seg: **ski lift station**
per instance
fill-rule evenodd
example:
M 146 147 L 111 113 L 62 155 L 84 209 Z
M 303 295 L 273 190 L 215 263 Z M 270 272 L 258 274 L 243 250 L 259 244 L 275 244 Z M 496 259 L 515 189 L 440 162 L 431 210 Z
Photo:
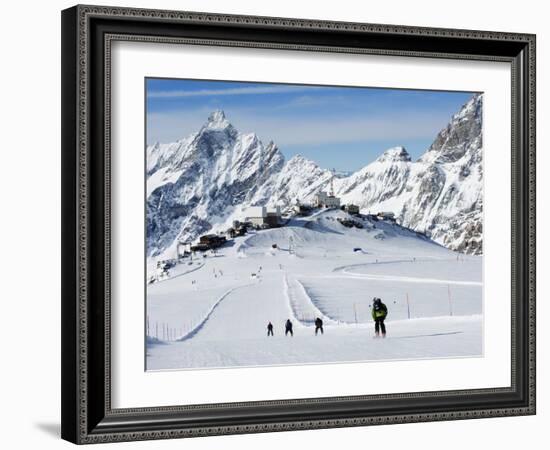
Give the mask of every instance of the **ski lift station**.
M 340 198 L 336 197 L 332 193 L 328 193 L 324 191 L 321 191 L 315 195 L 315 203 L 317 207 L 332 208 L 340 208 Z
M 244 221 L 249 222 L 258 227 L 277 227 L 282 224 L 280 207 L 268 208 L 264 206 L 256 206 L 250 207 L 245 211 L 245 217 Z

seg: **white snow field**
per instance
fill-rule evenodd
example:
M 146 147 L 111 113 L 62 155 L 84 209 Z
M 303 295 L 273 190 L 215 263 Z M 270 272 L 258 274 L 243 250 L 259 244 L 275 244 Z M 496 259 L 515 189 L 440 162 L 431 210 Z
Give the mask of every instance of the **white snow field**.
M 147 286 L 147 370 L 212 368 L 384 360 L 482 356 L 482 257 L 455 253 L 414 232 L 388 222 L 352 218 L 363 224 L 363 228 L 346 228 L 337 221 L 338 217 L 350 218 L 344 211 L 324 210 L 309 217 L 292 219 L 285 227 L 260 231 L 237 238 L 217 251 L 217 256 L 195 257 L 191 265 L 187 259 L 170 270 L 170 278 Z M 373 339 L 374 325 L 369 312 L 373 297 L 380 297 L 388 307 L 387 338 Z M 324 334 L 315 336 L 313 322 L 317 316 L 324 320 Z M 284 335 L 284 323 L 289 318 L 294 324 L 294 337 Z M 267 324 L 270 320 L 274 326 L 274 337 L 267 337 Z

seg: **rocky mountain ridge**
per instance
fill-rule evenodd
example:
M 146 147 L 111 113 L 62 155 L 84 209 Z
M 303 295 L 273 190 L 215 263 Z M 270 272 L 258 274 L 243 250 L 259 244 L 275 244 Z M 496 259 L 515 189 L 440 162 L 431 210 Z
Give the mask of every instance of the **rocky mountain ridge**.
M 155 144 L 147 148 L 147 253 L 150 257 L 173 252 L 178 239 L 192 240 L 207 232 L 225 228 L 249 206 L 264 205 L 277 205 L 287 208 L 298 200 L 304 203 L 311 202 L 318 191 L 332 189 L 343 202 L 357 204 L 363 212 L 392 211 L 402 225 L 424 233 L 445 247 L 469 254 L 482 254 L 483 169 L 482 164 L 482 96 L 476 93 L 439 133 L 430 147 L 417 161 L 412 161 L 406 149 L 400 146 L 386 150 L 376 160 L 354 173 L 337 175 L 298 154 L 287 161 L 274 143 L 263 144 L 255 133 L 240 133 L 227 119 L 222 111 L 214 111 L 197 133 L 171 144 Z

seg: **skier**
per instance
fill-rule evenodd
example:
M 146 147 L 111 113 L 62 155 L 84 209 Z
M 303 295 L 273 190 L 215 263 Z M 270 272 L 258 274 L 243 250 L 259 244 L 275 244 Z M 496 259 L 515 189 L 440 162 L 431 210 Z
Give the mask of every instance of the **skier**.
M 270 321 L 267 326 L 267 336 L 274 336 L 273 331 L 273 325 Z
M 321 334 L 324 334 L 323 325 L 323 321 L 318 316 L 315 320 L 315 335 L 317 335 L 319 330 L 321 331 Z
M 293 336 L 293 325 L 289 318 L 286 322 L 285 325 L 285 336 L 287 336 L 289 332 L 292 338 Z
M 382 337 L 386 337 L 386 329 L 384 323 L 385 318 L 387 317 L 388 311 L 386 305 L 382 302 L 380 298 L 374 298 L 373 301 L 372 313 L 372 317 L 375 322 L 375 337 L 380 337 L 380 330 L 382 333 Z

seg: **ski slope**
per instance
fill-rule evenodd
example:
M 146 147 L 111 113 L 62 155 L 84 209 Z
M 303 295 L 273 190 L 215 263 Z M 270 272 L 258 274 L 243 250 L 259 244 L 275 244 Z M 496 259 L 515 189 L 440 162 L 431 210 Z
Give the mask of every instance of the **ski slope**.
M 482 356 L 482 257 L 456 254 L 411 231 L 390 223 L 362 220 L 363 228 L 346 228 L 336 220 L 348 216 L 339 210 L 325 210 L 309 217 L 294 219 L 285 227 L 260 231 L 235 239 L 232 246 L 221 248 L 216 256 L 202 257 L 171 269 L 169 279 L 149 285 L 147 289 L 147 370 L 153 370 L 322 363 L 357 361 Z M 390 310 L 386 323 L 388 334 L 385 339 L 375 339 L 369 304 L 374 296 L 382 298 Z M 315 337 L 313 322 L 317 316 L 323 319 L 325 333 Z M 294 337 L 284 336 L 284 323 L 288 318 L 294 323 Z M 270 320 L 274 326 L 274 337 L 267 337 L 267 324 Z

